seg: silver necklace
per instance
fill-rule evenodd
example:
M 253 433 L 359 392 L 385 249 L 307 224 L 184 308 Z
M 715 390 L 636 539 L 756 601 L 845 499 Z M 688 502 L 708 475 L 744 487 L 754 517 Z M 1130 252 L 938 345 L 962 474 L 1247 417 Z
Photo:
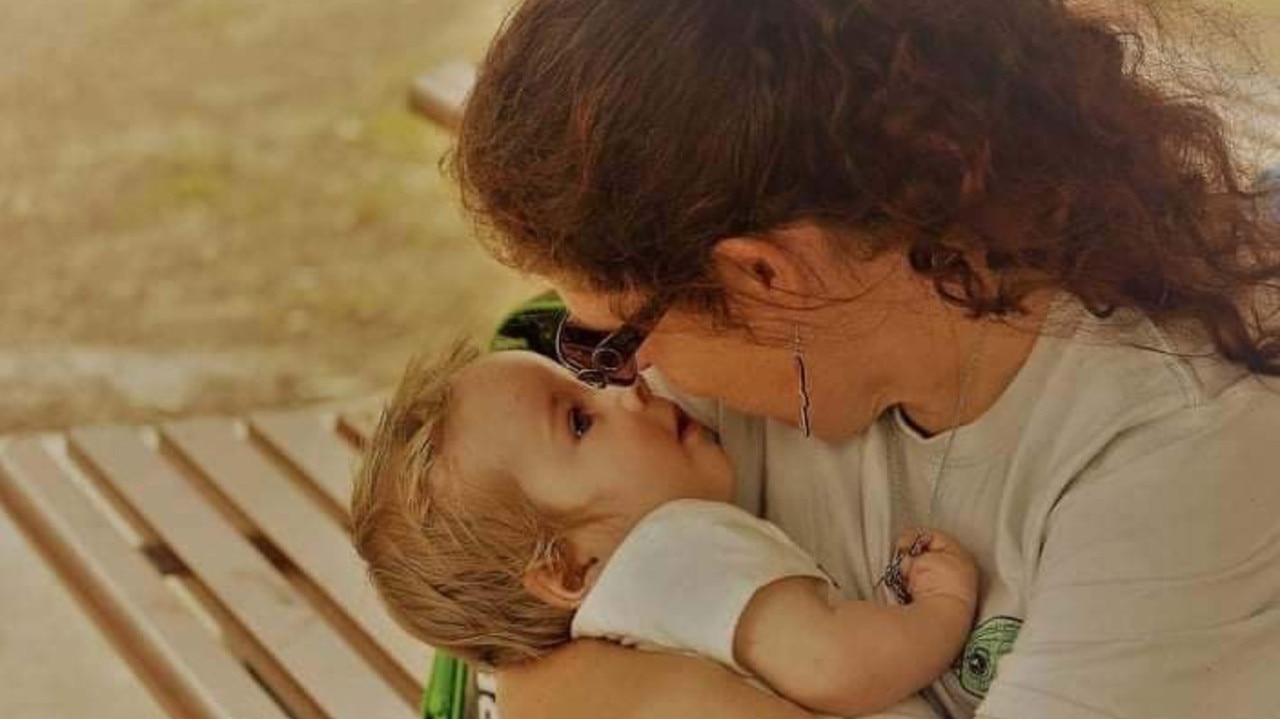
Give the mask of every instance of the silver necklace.
M 909 603 L 912 597 L 906 587 L 902 566 L 905 556 L 917 556 L 927 549 L 930 539 L 927 528 L 931 524 L 939 490 L 946 471 L 948 459 L 959 428 L 959 422 L 967 402 L 969 386 L 982 350 L 988 325 L 984 323 L 963 370 L 946 442 L 931 484 L 923 523 L 906 554 L 896 548 L 876 585 L 885 584 L 902 604 Z M 888 431 L 888 461 L 890 473 L 892 512 L 903 516 L 905 522 L 908 511 L 908 502 L 906 494 L 906 475 L 902 457 L 904 450 L 898 427 L 890 427 Z

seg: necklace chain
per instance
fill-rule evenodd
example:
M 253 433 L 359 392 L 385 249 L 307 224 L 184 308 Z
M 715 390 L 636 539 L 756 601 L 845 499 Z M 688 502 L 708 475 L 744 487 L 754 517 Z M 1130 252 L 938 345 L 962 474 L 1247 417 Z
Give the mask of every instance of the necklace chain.
M 951 412 L 951 429 L 947 431 L 947 442 L 942 447 L 942 456 L 938 461 L 938 468 L 933 473 L 933 481 L 929 483 L 929 503 L 924 512 L 924 526 L 928 526 L 933 518 L 933 509 L 937 502 L 938 493 L 947 470 L 947 459 L 951 457 L 951 446 L 955 444 L 956 436 L 960 429 L 960 417 L 964 415 L 965 404 L 969 401 L 969 387 L 978 364 L 978 359 L 982 354 L 982 346 L 987 334 L 987 326 L 983 325 L 982 332 L 974 342 L 960 377 L 960 388 L 956 392 L 956 403 Z M 890 481 L 893 487 L 893 502 L 902 510 L 906 510 L 906 469 L 904 465 L 902 439 L 897 429 L 891 429 L 890 434 Z M 896 412 L 903 411 L 900 406 Z
M 930 526 L 941 482 L 944 477 L 947 463 L 967 398 L 968 390 L 985 337 L 987 327 L 985 323 L 963 370 L 946 443 L 930 488 L 929 499 L 923 526 Z M 888 453 L 892 502 L 891 513 L 907 515 L 907 504 L 905 486 L 906 481 L 902 455 L 904 450 L 898 428 L 890 426 Z M 905 558 L 903 552 L 895 548 L 885 569 L 875 586 L 884 584 L 891 590 L 901 604 L 911 602 L 911 595 L 907 588 L 903 568 Z M 908 556 L 917 556 L 925 550 L 929 541 L 928 531 L 921 528 L 907 553 Z M 894 532 L 895 541 L 899 532 Z

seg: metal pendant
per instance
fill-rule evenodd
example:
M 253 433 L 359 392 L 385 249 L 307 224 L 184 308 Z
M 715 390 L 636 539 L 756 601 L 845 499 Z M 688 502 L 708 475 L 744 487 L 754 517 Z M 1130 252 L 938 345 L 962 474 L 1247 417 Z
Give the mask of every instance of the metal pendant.
M 902 569 L 906 557 L 917 557 L 924 553 L 928 547 L 931 537 L 927 531 L 920 531 L 905 554 L 900 550 L 896 550 L 875 586 L 885 585 L 892 593 L 900 604 L 909 604 L 912 600 L 912 596 L 906 584 L 906 577 Z

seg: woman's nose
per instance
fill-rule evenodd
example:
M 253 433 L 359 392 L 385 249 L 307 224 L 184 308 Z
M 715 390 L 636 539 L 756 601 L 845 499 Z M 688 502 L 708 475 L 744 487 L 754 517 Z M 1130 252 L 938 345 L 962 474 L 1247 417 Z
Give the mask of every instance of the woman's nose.
M 642 372 L 653 364 L 650 356 L 649 347 L 649 342 L 643 342 L 640 346 L 635 356 L 635 360 L 638 372 Z

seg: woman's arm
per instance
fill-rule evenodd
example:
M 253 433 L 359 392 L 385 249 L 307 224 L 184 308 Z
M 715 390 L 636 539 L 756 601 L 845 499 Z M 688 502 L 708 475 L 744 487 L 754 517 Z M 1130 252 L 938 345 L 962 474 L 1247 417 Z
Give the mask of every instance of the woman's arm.
M 814 719 L 811 715 L 790 702 L 757 689 L 732 672 L 712 661 L 688 656 L 640 651 L 596 640 L 577 640 L 543 659 L 499 672 L 498 679 L 499 715 L 515 719 Z

